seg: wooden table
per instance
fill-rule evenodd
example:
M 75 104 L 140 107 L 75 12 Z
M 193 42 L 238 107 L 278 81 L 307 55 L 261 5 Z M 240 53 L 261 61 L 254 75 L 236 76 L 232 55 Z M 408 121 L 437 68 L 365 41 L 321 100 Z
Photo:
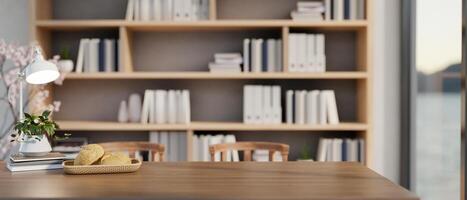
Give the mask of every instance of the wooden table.
M 193 162 L 191 163 L 144 163 L 139 172 L 124 174 L 85 175 L 65 175 L 62 170 L 11 173 L 4 166 L 0 171 L 0 199 L 37 199 L 41 198 L 52 199 L 169 199 L 253 199 L 285 199 L 289 200 L 300 199 L 340 200 L 338 199 L 367 200 L 375 199 L 382 200 L 396 199 L 401 200 L 409 199 L 414 200 L 418 198 L 408 191 L 361 165 L 356 163 L 322 163 L 300 162 L 274 163 L 255 163 L 251 162 L 235 163 L 211 163 Z

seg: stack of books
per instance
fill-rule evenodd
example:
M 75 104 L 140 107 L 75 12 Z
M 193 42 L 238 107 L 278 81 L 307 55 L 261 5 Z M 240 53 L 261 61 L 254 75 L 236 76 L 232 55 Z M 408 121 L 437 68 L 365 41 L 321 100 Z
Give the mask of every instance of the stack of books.
M 119 40 L 111 39 L 85 38 L 82 38 L 80 41 L 77 59 L 75 71 L 76 73 L 89 72 L 115 72 L 120 70 L 118 68 L 119 64 L 119 59 L 118 46 Z
M 191 119 L 190 95 L 189 90 L 146 90 L 144 96 L 141 115 L 141 123 L 145 124 L 149 123 L 162 124 L 185 124 L 190 123 Z
M 297 2 L 297 10 L 295 10 L 291 12 L 291 16 L 293 20 L 301 20 L 318 21 L 322 21 L 323 19 L 323 15 L 325 11 L 325 7 L 324 2 L 320 1 L 301 1 Z
M 335 94 L 334 90 L 311 90 L 313 91 L 300 90 L 294 91 L 289 89 L 286 93 L 286 122 L 289 124 L 303 124 L 314 125 L 339 124 L 339 118 Z
M 243 65 L 243 72 L 278 72 L 282 71 L 282 40 L 278 39 L 259 39 L 255 38 L 249 39 L 248 38 L 243 40 L 243 56 L 244 60 Z
M 266 85 L 244 85 L 243 114 L 244 114 L 243 119 L 244 123 L 251 124 L 280 124 L 282 121 L 281 93 L 281 87 L 277 85 L 270 86 Z
M 209 0 L 129 0 L 127 5 L 126 18 L 127 20 L 146 21 L 186 21 L 209 20 Z
M 171 162 L 180 161 L 187 161 L 187 132 L 165 131 L 153 131 L 155 132 L 150 132 L 149 137 L 149 142 L 154 143 L 163 144 L 165 147 L 165 152 L 164 157 L 166 161 L 173 161 Z
M 210 63 L 209 64 L 209 68 L 210 72 L 241 72 L 241 69 L 240 64 L 241 66 L 243 60 L 241 54 L 239 53 L 216 53 L 214 56 L 215 61 Z
M 325 42 L 325 34 L 317 34 L 295 33 L 291 33 L 289 36 L 289 72 L 325 72 L 326 70 Z
M 59 169 L 63 168 L 61 163 L 66 159 L 65 155 L 58 153 L 50 153 L 44 156 L 32 157 L 27 157 L 21 154 L 17 154 L 11 155 L 9 160 L 6 166 L 11 172 L 28 171 L 39 170 L 44 170 Z
M 235 135 L 224 135 L 221 134 L 217 135 L 193 135 L 192 152 L 193 161 L 204 161 L 208 162 L 211 161 L 211 158 L 209 150 L 209 146 L 217 144 L 228 143 L 235 143 L 236 139 Z M 227 161 L 239 162 L 239 155 L 238 151 L 234 150 L 227 151 Z M 221 155 L 218 151 L 215 155 L 215 161 L 221 161 Z
M 336 162 L 343 161 L 358 162 L 365 163 L 365 144 L 363 139 L 333 138 L 320 138 L 318 147 L 317 156 L 317 161 L 338 161 Z

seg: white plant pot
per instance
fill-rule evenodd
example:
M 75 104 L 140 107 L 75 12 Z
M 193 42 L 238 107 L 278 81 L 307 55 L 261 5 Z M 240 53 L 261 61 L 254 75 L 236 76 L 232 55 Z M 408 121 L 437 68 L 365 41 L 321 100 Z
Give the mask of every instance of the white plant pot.
M 74 68 L 74 64 L 72 60 L 59 60 L 57 64 L 60 70 L 61 71 L 67 73 L 72 72 L 73 68 Z
M 52 150 L 51 146 L 46 136 L 45 136 L 39 141 L 33 138 L 29 138 L 25 137 L 24 141 L 20 142 L 20 145 L 19 152 L 26 156 L 42 156 L 46 155 L 52 151 Z

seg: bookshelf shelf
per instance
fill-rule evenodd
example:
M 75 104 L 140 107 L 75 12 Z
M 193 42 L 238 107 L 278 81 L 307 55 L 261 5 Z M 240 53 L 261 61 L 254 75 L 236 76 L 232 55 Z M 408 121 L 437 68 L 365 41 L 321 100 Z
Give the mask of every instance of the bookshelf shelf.
M 36 20 L 36 27 L 54 30 L 81 29 L 84 28 L 113 28 L 124 27 L 133 30 L 143 31 L 148 30 L 175 30 L 206 29 L 220 29 L 225 30 L 225 28 L 242 29 L 278 28 L 285 27 L 296 27 L 321 29 L 342 30 L 357 30 L 367 27 L 368 22 L 364 20 L 348 21 L 332 21 L 310 22 L 304 22 L 288 20 L 217 20 L 207 21 L 185 22 L 143 22 L 120 20 Z
M 313 73 L 221 73 L 199 72 L 131 72 L 127 73 L 121 72 L 117 72 L 113 73 L 72 73 L 66 74 L 66 80 L 85 80 L 94 79 L 103 80 L 126 79 L 367 79 L 367 72 L 335 72 Z
M 150 124 L 128 123 L 109 122 L 87 121 L 58 121 L 61 130 L 70 131 L 155 131 L 159 130 L 168 131 L 180 131 L 184 130 L 191 131 L 367 131 L 367 125 L 363 123 L 343 123 L 336 125 L 318 125 L 314 126 L 306 125 L 297 125 L 283 124 L 273 125 L 251 124 L 246 124 L 238 122 L 192 122 L 189 124 Z

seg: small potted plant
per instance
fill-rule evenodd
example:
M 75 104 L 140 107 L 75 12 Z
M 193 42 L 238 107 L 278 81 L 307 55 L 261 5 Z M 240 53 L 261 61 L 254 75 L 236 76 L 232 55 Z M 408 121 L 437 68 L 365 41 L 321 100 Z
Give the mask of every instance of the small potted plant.
M 52 150 L 50 144 L 49 139 L 60 139 L 55 132 L 59 127 L 54 121 L 49 118 L 51 111 L 46 110 L 42 114 L 38 116 L 26 113 L 23 114 L 25 115 L 24 119 L 19 121 L 15 124 L 14 129 L 18 134 L 12 134 L 12 142 L 16 141 L 20 143 L 20 147 L 19 152 L 26 156 L 43 156 L 48 154 Z
M 69 48 L 62 48 L 60 52 L 60 59 L 57 63 L 57 65 L 61 71 L 68 73 L 72 71 L 74 67 L 74 63 L 72 59 L 71 58 Z
M 310 153 L 309 153 L 307 145 L 305 145 L 302 150 L 300 154 L 300 156 L 298 160 L 296 161 L 313 161 L 313 159 L 311 157 Z

